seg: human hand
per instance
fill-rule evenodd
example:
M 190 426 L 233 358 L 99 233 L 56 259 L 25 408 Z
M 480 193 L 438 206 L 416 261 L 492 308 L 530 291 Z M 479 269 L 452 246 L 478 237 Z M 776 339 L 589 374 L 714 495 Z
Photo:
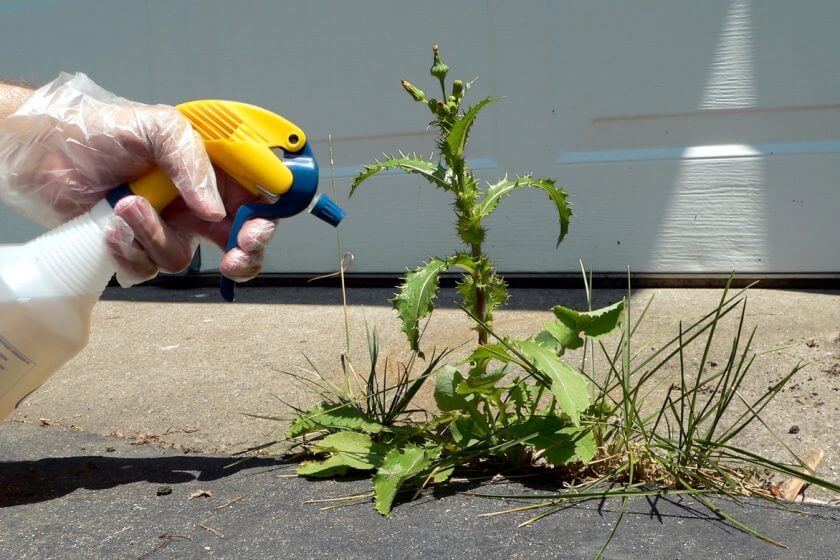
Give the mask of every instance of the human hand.
M 224 249 L 232 221 L 226 214 L 254 197 L 224 173 L 215 171 L 199 137 L 175 108 L 162 105 L 147 105 L 123 99 L 99 87 L 84 74 L 63 74 L 31 95 L 14 114 L 0 123 L 0 196 L 9 206 L 50 228 L 87 211 L 116 186 L 137 178 L 156 165 L 168 174 L 182 196 L 159 216 L 144 198 L 128 197 L 117 204 L 111 224 L 106 228 L 106 241 L 117 265 L 119 282 L 126 286 L 154 277 L 158 271 L 176 272 L 188 266 L 199 237 L 204 237 Z M 260 269 L 264 248 L 274 232 L 274 223 L 256 218 L 244 226 L 239 236 L 240 248 L 227 253 L 221 263 L 222 273 L 238 281 L 253 277 Z

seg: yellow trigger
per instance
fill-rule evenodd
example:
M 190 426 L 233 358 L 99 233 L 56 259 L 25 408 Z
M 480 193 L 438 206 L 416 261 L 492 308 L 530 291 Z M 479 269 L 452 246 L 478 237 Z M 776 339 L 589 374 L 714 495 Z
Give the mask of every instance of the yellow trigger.
M 275 197 L 284 194 L 291 188 L 293 181 L 292 173 L 272 149 L 281 148 L 287 152 L 299 152 L 306 143 L 306 136 L 301 128 L 281 116 L 256 106 L 238 102 L 215 100 L 201 100 L 181 104 L 176 107 L 188 120 L 194 129 L 201 137 L 212 162 L 232 177 L 244 188 L 255 195 L 269 194 Z M 147 198 L 156 210 L 161 211 L 180 194 L 165 173 L 157 168 L 129 185 L 134 194 Z

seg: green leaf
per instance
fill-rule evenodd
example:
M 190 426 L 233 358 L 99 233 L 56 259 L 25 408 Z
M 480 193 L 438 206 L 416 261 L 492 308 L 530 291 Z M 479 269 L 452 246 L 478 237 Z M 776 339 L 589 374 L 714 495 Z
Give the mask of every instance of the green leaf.
M 450 424 L 449 428 L 453 441 L 462 448 L 465 448 L 474 445 L 487 436 L 488 432 L 486 428 L 486 423 L 481 423 L 475 418 L 480 418 L 480 416 L 463 416 L 458 418 Z
M 432 481 L 435 483 L 440 483 L 444 482 L 450 478 L 454 471 L 454 466 L 441 469 L 436 471 L 432 477 Z
M 485 289 L 485 299 L 486 317 L 488 320 L 492 319 L 492 313 L 499 307 L 508 301 L 507 285 L 501 277 L 493 273 L 488 279 Z
M 436 383 L 434 393 L 435 400 L 439 409 L 443 411 L 463 410 L 467 407 L 467 403 L 463 396 L 456 392 L 456 388 L 464 379 L 460 372 L 454 367 L 448 365 L 441 368 L 436 375 Z
M 509 401 L 513 403 L 515 414 L 520 415 L 527 413 L 527 409 L 531 408 L 534 403 L 528 386 L 522 381 L 517 379 L 508 391 Z
M 485 305 L 485 322 L 492 321 L 494 311 L 508 301 L 507 287 L 506 283 L 498 276 L 493 274 L 484 285 Z M 476 312 L 476 298 L 475 279 L 471 276 L 465 276 L 460 279 L 457 285 L 458 290 L 463 299 L 465 306 L 472 311 Z
M 378 466 L 382 461 L 387 449 L 383 444 L 374 443 L 369 435 L 361 433 L 345 431 L 331 434 L 310 446 L 312 450 L 321 453 L 329 453 L 341 459 L 348 467 L 361 470 L 371 470 Z
M 313 452 L 331 454 L 327 459 L 320 461 L 312 461 L 301 464 L 296 472 L 301 476 L 322 477 L 345 474 L 348 469 L 371 470 L 377 467 L 382 462 L 386 449 L 382 444 L 374 443 L 368 434 L 346 431 L 331 434 L 308 447 Z
M 374 477 L 375 507 L 380 514 L 387 516 L 391 511 L 394 499 L 399 488 L 407 481 L 420 473 L 429 469 L 431 462 L 439 453 L 439 449 L 430 450 L 413 445 L 408 445 L 401 449 L 392 449 L 386 454 L 382 463 Z
M 350 404 L 345 403 L 341 404 L 326 402 L 315 406 L 309 410 L 300 414 L 292 423 L 286 433 L 286 438 L 294 438 L 309 433 L 322 430 L 352 430 L 370 433 L 379 433 L 386 430 L 386 428 Z
M 495 360 L 507 363 L 511 361 L 511 358 L 505 345 L 501 343 L 490 343 L 477 347 L 464 362 L 470 362 L 481 363 L 486 361 Z
M 572 427 L 568 427 L 559 430 L 552 435 L 550 441 L 542 441 L 539 448 L 543 450 L 543 457 L 554 466 L 562 466 L 577 461 L 585 464 L 592 460 L 596 453 L 596 448 L 594 436 L 591 430 Z
M 474 272 L 477 266 L 475 260 L 469 255 L 465 253 L 457 253 L 447 259 L 447 261 L 449 266 L 459 268 L 470 274 Z
M 460 382 L 456 388 L 456 393 L 461 395 L 478 394 L 488 394 L 496 391 L 496 383 L 504 377 L 507 373 L 507 365 L 500 368 L 486 372 L 478 369 Z
M 405 277 L 397 295 L 392 301 L 393 305 L 402 321 L 402 331 L 406 333 L 410 346 L 422 356 L 419 350 L 419 321 L 430 313 L 433 309 L 439 286 L 438 282 L 440 273 L 449 267 L 449 262 L 433 257 L 429 262 L 408 273 Z
M 492 321 L 494 311 L 508 301 L 507 285 L 495 272 L 491 263 L 486 258 L 482 258 L 475 263 L 475 269 L 479 278 L 480 286 L 484 292 L 485 314 L 485 321 Z M 462 297 L 466 307 L 476 314 L 476 280 L 474 276 L 464 275 L 457 284 L 458 290 Z
M 595 441 L 591 429 L 568 426 L 567 422 L 555 415 L 534 416 L 511 426 L 505 432 L 505 436 L 512 440 L 526 440 L 522 443 L 542 452 L 542 456 L 550 463 L 555 466 L 561 466 L 576 461 L 587 463 L 593 459 L 596 453 Z
M 486 231 L 481 224 L 480 217 L 468 217 L 463 215 L 459 215 L 458 220 L 457 231 L 459 236 L 464 243 L 468 245 L 475 244 L 481 244 L 485 239 Z
M 553 311 L 558 320 L 546 324 L 544 332 L 554 338 L 559 346 L 561 355 L 564 349 L 573 349 L 582 346 L 583 342 L 580 332 L 591 338 L 597 339 L 612 333 L 621 326 L 625 299 L 612 305 L 588 312 L 581 312 L 561 306 L 554 306 Z
M 580 422 L 580 413 L 586 410 L 589 405 L 589 395 L 586 378 L 560 359 L 554 350 L 543 345 L 532 339 L 514 341 L 518 350 L 531 361 L 536 368 L 551 380 L 550 390 L 555 397 L 560 408 L 572 421 L 577 427 Z
M 299 476 L 317 478 L 323 478 L 335 476 L 342 476 L 347 474 L 349 467 L 341 456 L 331 456 L 326 459 L 318 461 L 309 461 L 302 463 L 296 468 L 296 472 Z
M 477 215 L 483 217 L 490 215 L 498 206 L 500 200 L 518 188 L 527 187 L 539 188 L 546 192 L 555 205 L 560 224 L 560 230 L 557 245 L 563 240 L 567 233 L 572 214 L 571 207 L 567 200 L 568 195 L 564 190 L 555 186 L 555 180 L 548 178 L 533 179 L 531 174 L 519 177 L 512 181 L 506 177 L 494 184 L 489 185 L 486 193 L 478 205 Z
M 583 346 L 583 339 L 579 336 L 580 330 L 577 330 L 576 325 L 570 327 L 564 320 L 558 320 L 544 324 L 545 330 L 538 334 L 537 339 L 542 343 L 548 343 L 550 338 L 559 348 L 559 353 L 562 354 L 567 349 L 575 349 Z
M 444 151 L 450 166 L 454 167 L 458 164 L 463 165 L 463 156 L 469 133 L 476 117 L 480 110 L 487 105 L 498 98 L 489 97 L 480 101 L 479 103 L 467 110 L 463 116 L 455 121 L 448 133 L 444 142 Z
M 552 348 L 556 348 L 558 341 L 549 331 L 545 330 L 538 333 L 534 338 L 535 341 L 540 344 Z M 562 351 L 559 353 L 562 354 Z
M 624 315 L 623 311 L 625 302 L 623 299 L 610 306 L 588 312 L 584 312 L 580 314 L 582 320 L 585 320 L 583 327 L 584 332 L 588 337 L 598 339 L 611 333 L 620 327 Z M 555 315 L 562 314 L 562 306 L 553 308 Z
M 352 196 L 358 186 L 371 177 L 383 171 L 395 169 L 401 170 L 407 173 L 419 174 L 431 183 L 445 190 L 451 189 L 447 176 L 447 170 L 437 162 L 426 160 L 414 155 L 401 154 L 397 156 L 387 156 L 384 160 L 365 165 L 362 171 L 353 180 L 350 196 Z

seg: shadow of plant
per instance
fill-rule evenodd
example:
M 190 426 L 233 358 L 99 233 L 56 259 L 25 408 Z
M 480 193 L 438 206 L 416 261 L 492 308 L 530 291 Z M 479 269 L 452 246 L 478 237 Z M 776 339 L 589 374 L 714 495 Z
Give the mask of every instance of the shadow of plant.
M 136 458 L 91 456 L 47 458 L 41 460 L 0 462 L 0 508 L 42 502 L 59 498 L 80 489 L 99 490 L 140 482 L 163 484 L 182 484 L 194 481 L 209 481 L 227 477 L 247 469 L 261 469 L 286 466 L 282 460 L 270 458 L 254 458 L 238 464 L 230 457 L 213 457 L 191 456 Z

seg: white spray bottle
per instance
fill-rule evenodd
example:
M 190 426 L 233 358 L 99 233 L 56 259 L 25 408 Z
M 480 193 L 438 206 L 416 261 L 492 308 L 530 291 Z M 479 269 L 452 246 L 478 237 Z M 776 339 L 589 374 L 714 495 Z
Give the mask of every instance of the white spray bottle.
M 116 188 L 88 212 L 25 244 L 0 246 L 0 420 L 7 417 L 24 398 L 39 387 L 87 344 L 92 310 L 116 269 L 105 242 L 104 228 L 112 215 L 113 205 L 123 197 L 135 194 L 147 198 L 156 210 L 160 211 L 179 195 L 172 181 L 159 169 L 154 169 L 138 180 Z M 238 209 L 230 235 L 227 250 L 235 249 L 238 232 L 246 221 L 255 217 L 274 219 L 289 217 L 307 209 L 317 217 L 335 226 L 344 218 L 344 211 L 325 195 L 316 195 L 318 183 L 318 166 L 304 133 L 299 127 L 280 116 L 255 106 L 229 101 L 203 100 L 177 106 L 202 138 L 211 160 L 248 190 L 270 201 L 245 204 Z M 234 299 L 235 283 L 222 277 L 221 294 L 228 302 Z M 282 161 L 275 154 L 278 147 L 284 151 L 285 157 Z

